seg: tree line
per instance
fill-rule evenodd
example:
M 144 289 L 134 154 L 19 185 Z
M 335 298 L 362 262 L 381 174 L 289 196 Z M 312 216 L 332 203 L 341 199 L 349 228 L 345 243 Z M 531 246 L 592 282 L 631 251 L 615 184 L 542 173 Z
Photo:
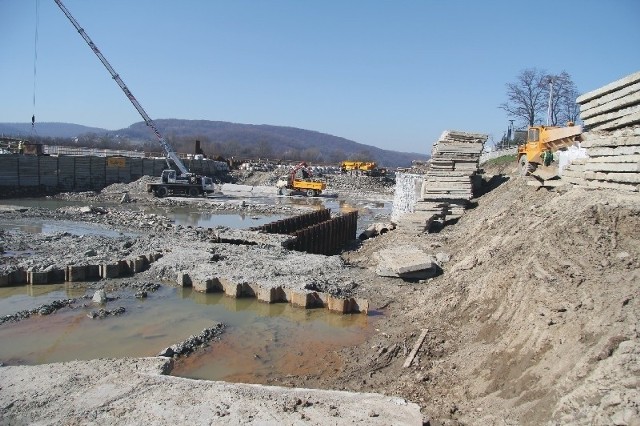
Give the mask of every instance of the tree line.
M 269 141 L 259 141 L 255 143 L 241 143 L 235 140 L 225 142 L 213 141 L 206 135 L 190 136 L 183 136 L 169 135 L 164 138 L 178 153 L 196 154 L 196 141 L 200 141 L 201 153 L 208 158 L 269 159 L 277 159 L 289 161 L 303 161 L 314 163 L 336 164 L 346 160 L 357 161 L 372 161 L 372 154 L 366 150 L 354 153 L 346 153 L 340 149 L 324 152 L 314 146 L 301 149 L 291 147 L 283 150 L 276 150 Z M 134 140 L 127 137 L 108 133 L 103 134 L 87 133 L 73 138 L 51 137 L 32 135 L 28 138 L 31 142 L 40 144 L 73 147 L 120 150 L 153 153 L 164 155 L 160 146 L 156 141 L 147 141 Z

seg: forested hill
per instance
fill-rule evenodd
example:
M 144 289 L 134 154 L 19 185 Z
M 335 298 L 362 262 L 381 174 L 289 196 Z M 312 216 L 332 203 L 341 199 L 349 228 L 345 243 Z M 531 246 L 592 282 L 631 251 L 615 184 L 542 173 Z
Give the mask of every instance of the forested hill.
M 210 156 L 222 155 L 226 157 L 252 158 L 259 157 L 334 163 L 350 159 L 374 161 L 386 167 L 400 167 L 409 166 L 412 160 L 426 160 L 431 147 L 423 146 L 415 148 L 421 153 L 406 153 L 383 149 L 355 142 L 347 139 L 318 132 L 290 127 L 263 125 L 255 125 L 203 120 L 161 119 L 155 122 L 159 130 L 178 152 L 194 152 L 195 140 L 200 140 L 204 153 Z M 82 145 L 99 143 L 101 145 L 114 144 L 121 148 L 129 146 L 156 151 L 161 151 L 153 134 L 144 122 L 138 122 L 126 128 L 110 131 L 60 123 L 37 123 L 36 128 L 39 136 L 78 138 L 77 143 Z M 21 129 L 20 135 L 29 135 L 31 124 L 0 124 L 0 133 L 7 135 Z M 70 131 L 63 135 L 60 130 L 67 125 Z

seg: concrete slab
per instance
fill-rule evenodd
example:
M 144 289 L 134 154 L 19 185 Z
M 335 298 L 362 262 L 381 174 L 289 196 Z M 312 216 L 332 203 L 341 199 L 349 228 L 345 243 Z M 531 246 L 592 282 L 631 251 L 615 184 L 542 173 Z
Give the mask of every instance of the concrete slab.
M 248 384 L 238 384 L 181 378 L 166 375 L 171 369 L 171 360 L 167 358 L 105 359 L 30 366 L 0 367 L 0 381 L 2 388 L 0 395 L 0 424 L 152 424 L 157 425 L 202 424 L 319 425 L 335 424 L 402 425 L 421 425 L 423 421 L 419 406 L 400 398 L 371 393 L 356 393 L 340 391 L 277 387 Z
M 386 276 L 406 278 L 417 279 L 427 278 L 433 276 L 437 273 L 437 264 L 434 256 L 429 255 L 414 246 L 402 245 L 383 250 L 378 253 L 378 265 L 375 273 L 381 276 Z

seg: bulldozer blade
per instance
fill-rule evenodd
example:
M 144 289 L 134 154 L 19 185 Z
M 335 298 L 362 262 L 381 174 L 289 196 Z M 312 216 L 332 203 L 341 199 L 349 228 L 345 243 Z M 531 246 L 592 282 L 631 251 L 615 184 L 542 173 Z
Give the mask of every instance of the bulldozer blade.
M 559 178 L 558 168 L 554 166 L 538 166 L 530 175 L 540 180 L 545 181 L 553 179 Z

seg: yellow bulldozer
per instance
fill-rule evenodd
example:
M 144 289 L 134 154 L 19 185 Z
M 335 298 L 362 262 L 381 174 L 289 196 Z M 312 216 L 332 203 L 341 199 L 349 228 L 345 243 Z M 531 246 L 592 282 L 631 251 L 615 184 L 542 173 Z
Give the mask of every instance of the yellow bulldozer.
M 557 168 L 551 167 L 549 159 L 552 154 L 556 152 L 567 148 L 582 140 L 582 127 L 569 123 L 566 127 L 550 126 L 530 126 L 528 130 L 526 143 L 519 146 L 517 156 L 519 174 L 525 176 L 530 174 L 537 175 L 545 180 L 557 175 Z

